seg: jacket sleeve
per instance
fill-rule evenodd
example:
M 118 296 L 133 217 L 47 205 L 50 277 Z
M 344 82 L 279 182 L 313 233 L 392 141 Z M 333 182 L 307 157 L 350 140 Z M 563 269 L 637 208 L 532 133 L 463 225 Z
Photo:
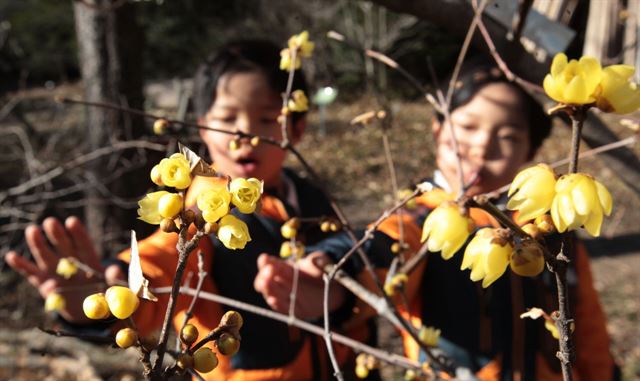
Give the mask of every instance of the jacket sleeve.
M 597 292 L 594 288 L 588 255 L 584 246 L 581 242 L 576 242 L 576 269 L 578 280 L 577 300 L 575 313 L 576 327 L 575 337 L 576 351 L 576 369 L 581 381 L 606 381 L 613 380 L 617 368 L 610 352 L 610 341 L 606 327 L 606 319 Z

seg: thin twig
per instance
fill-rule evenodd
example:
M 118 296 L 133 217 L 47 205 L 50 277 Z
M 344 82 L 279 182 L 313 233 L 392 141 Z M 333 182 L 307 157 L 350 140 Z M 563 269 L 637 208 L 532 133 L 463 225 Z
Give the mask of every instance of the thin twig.
M 184 328 L 193 315 L 193 310 L 198 299 L 199 293 L 201 290 L 205 279 L 208 273 L 204 269 L 204 261 L 202 251 L 199 250 L 197 254 L 198 260 L 198 281 L 196 285 L 196 292 L 184 316 L 183 321 L 178 332 L 181 332 Z M 178 336 L 177 341 L 178 349 L 180 344 L 180 340 Z M 190 282 L 185 282 L 188 286 Z

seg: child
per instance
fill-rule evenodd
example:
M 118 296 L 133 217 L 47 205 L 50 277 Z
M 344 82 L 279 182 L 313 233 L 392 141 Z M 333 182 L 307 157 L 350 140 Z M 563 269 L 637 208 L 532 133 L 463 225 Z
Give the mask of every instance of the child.
M 267 144 L 251 145 L 249 139 L 242 139 L 234 150 L 229 147 L 235 136 L 202 129 L 200 135 L 206 145 L 217 170 L 232 177 L 257 178 L 263 180 L 265 189 L 260 212 L 249 215 L 238 215 L 248 226 L 252 239 L 244 250 L 234 251 L 225 248 L 217 239 L 203 238 L 198 247 L 204 254 L 205 271 L 209 273 L 201 289 L 255 305 L 267 307 L 262 295 L 253 289 L 259 255 L 264 252 L 278 255 L 282 241 L 280 226 L 291 217 L 318 218 L 333 215 L 326 197 L 316 188 L 284 167 L 285 152 L 277 146 Z M 228 44 L 199 69 L 194 80 L 194 105 L 200 123 L 218 129 L 250 133 L 280 140 L 282 136 L 278 120 L 282 105 L 281 94 L 285 92 L 288 73 L 279 69 L 279 47 L 264 41 L 248 40 Z M 329 378 L 331 370 L 323 339 L 282 323 L 243 311 L 242 341 L 239 352 L 234 357 L 218 356 L 220 363 L 214 371 L 205 375 L 208 379 L 247 380 L 307 380 Z M 36 261 L 36 265 L 11 252 L 6 256 L 7 263 L 26 277 L 45 296 L 56 287 L 86 280 L 73 278 L 65 283 L 55 276 L 56 250 L 61 256 L 75 256 L 96 269 L 100 267 L 90 241 L 76 217 L 66 220 L 66 229 L 55 219 L 44 220 L 43 228 L 53 247 L 48 247 L 40 230 L 33 226 L 27 229 L 26 238 Z M 142 268 L 152 288 L 171 285 L 176 266 L 176 249 L 177 235 L 159 231 L 139 243 Z M 142 302 L 134 317 L 143 337 L 158 329 L 164 317 L 168 295 L 158 295 L 159 303 Z M 224 306 L 202 300 L 196 304 L 192 321 L 203 335 L 215 328 L 225 310 Z M 300 262 L 301 275 L 300 286 L 303 293 L 309 283 L 317 286 L 317 270 L 313 254 Z M 74 323 L 85 322 L 81 310 L 82 298 L 77 295 L 66 295 L 68 309 L 62 312 L 62 317 Z M 218 179 L 195 177 L 186 198 L 187 206 L 194 205 L 197 193 Z M 295 143 L 301 138 L 305 125 L 303 114 L 294 112 L 289 121 L 291 140 Z M 298 238 L 311 245 L 325 236 L 316 225 L 302 229 Z M 180 296 L 174 324 L 179 327 L 192 297 Z M 345 301 L 345 291 L 336 287 L 331 290 L 332 310 L 336 310 Z M 341 365 L 353 360 L 352 352 L 338 345 L 337 355 Z M 197 274 L 197 255 L 190 256 L 185 273 Z M 296 73 L 292 89 L 307 90 L 301 73 Z M 362 340 L 369 334 L 365 326 L 352 331 L 353 337 Z M 118 267 L 109 267 L 106 272 L 109 282 L 122 273 Z M 129 252 L 118 255 L 124 261 L 129 261 Z M 299 299 L 307 298 L 299 293 Z
M 440 348 L 459 367 L 466 368 L 482 380 L 561 380 L 559 360 L 555 356 L 559 344 L 539 321 L 519 319 L 525 308 L 538 307 L 550 312 L 557 309 L 555 282 L 548 271 L 535 278 L 524 278 L 508 272 L 486 290 L 469 280 L 469 272 L 460 270 L 464 247 L 447 262 L 438 254 L 431 254 L 411 273 L 406 290 L 410 310 L 402 312 L 417 326 L 431 326 L 441 330 Z M 511 182 L 518 170 L 532 158 L 550 131 L 550 120 L 535 100 L 518 86 L 506 80 L 497 68 L 478 64 L 464 69 L 457 83 L 451 107 L 451 121 L 458 144 L 467 196 L 472 196 L 493 191 Z M 604 315 L 592 283 L 588 256 L 581 245 L 577 245 L 569 274 L 571 310 L 576 319 L 575 342 L 577 351 L 574 372 L 579 380 L 612 380 L 617 369 L 610 354 Z M 419 208 L 404 219 L 404 238 L 414 252 L 419 248 L 421 227 L 427 215 L 442 201 L 453 198 L 459 188 L 456 154 L 444 119 L 440 116 L 433 124 L 438 168 L 431 182 L 438 188 L 418 198 Z M 397 219 L 392 218 L 382 223 L 368 254 L 381 266 L 387 266 L 393 256 L 388 241 L 399 238 Z M 325 245 L 325 251 L 336 255 L 349 249 L 349 239 L 328 238 L 332 245 Z M 405 349 L 410 358 L 423 361 L 425 356 L 408 334 L 404 339 Z M 479 217 L 475 223 L 480 227 L 492 220 L 481 213 L 471 213 Z M 264 284 L 270 284 L 271 278 L 258 274 Z M 497 202 L 504 208 L 504 197 Z M 554 238 L 546 238 L 553 245 Z

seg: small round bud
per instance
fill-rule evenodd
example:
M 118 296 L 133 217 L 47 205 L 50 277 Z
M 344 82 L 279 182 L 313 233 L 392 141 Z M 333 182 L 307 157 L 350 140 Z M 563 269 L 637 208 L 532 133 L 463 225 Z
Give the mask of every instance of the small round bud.
M 193 366 L 196 371 L 203 373 L 207 373 L 211 371 L 216 368 L 218 364 L 218 360 L 215 354 L 211 349 L 206 347 L 202 347 L 197 350 L 193 355 Z
M 160 225 L 160 229 L 164 232 L 167 233 L 177 233 L 179 230 L 174 220 L 170 218 L 165 218 L 161 221 Z
M 298 217 L 294 217 L 290 219 L 284 224 L 287 224 L 294 228 L 295 229 L 299 229 L 301 226 L 301 221 Z
M 204 218 L 201 213 L 196 213 L 195 216 L 194 224 L 198 230 L 204 230 L 204 225 L 205 227 L 206 222 L 204 219 Z
M 159 198 L 158 204 L 158 213 L 164 218 L 173 218 L 179 213 L 182 208 L 183 203 L 181 195 L 174 193 L 168 193 Z
M 159 186 L 163 186 L 165 184 L 162 182 L 162 178 L 159 165 L 155 165 L 152 169 L 150 173 L 150 177 L 153 183 Z
M 402 248 L 399 242 L 394 242 L 391 246 L 391 252 L 395 254 L 396 254 L 400 253 Z
M 126 319 L 134 313 L 139 304 L 139 300 L 136 294 L 128 288 L 123 286 L 112 286 L 106 291 L 105 296 L 109 309 L 113 315 L 119 319 Z
M 197 327 L 191 324 L 186 324 L 183 328 L 180 333 L 180 338 L 183 343 L 188 346 L 189 346 L 195 342 L 198 338 L 199 334 Z
M 231 311 L 226 312 L 221 319 L 220 326 L 232 327 L 238 330 L 242 327 L 243 323 L 243 319 L 242 315 L 238 312 L 233 310 L 229 310 Z
M 368 377 L 369 373 L 369 369 L 364 365 L 356 365 L 355 369 L 355 373 L 358 378 L 363 379 Z
M 205 234 L 212 234 L 217 233 L 219 227 L 218 223 L 212 222 L 206 222 L 204 225 L 204 230 Z
M 323 232 L 327 233 L 331 231 L 331 225 L 330 221 L 325 220 L 320 223 L 320 230 Z
M 49 312 L 52 311 L 59 311 L 64 309 L 66 305 L 66 302 L 63 296 L 55 292 L 51 292 L 47 297 L 45 301 L 45 311 Z
M 106 302 L 105 294 L 101 293 L 96 293 L 98 294 L 93 294 L 86 297 L 83 302 L 83 310 L 86 316 L 91 319 L 98 320 L 107 318 L 110 314 L 110 312 L 107 301 Z
M 164 135 L 166 132 L 169 126 L 169 122 L 165 119 L 158 119 L 154 122 L 153 129 L 154 133 L 157 135 Z
M 130 347 L 136 343 L 138 339 L 138 335 L 136 331 L 130 328 L 125 328 L 118 331 L 116 335 L 115 340 L 116 344 L 121 348 L 125 349 Z
M 238 139 L 236 139 L 229 142 L 229 150 L 232 151 L 238 150 L 240 147 L 240 143 Z
M 386 111 L 382 110 L 380 110 L 376 113 L 376 117 L 379 119 L 384 119 L 386 116 Z
M 220 354 L 227 356 L 231 356 L 237 353 L 239 349 L 240 345 L 240 341 L 232 335 L 228 333 L 223 333 L 216 341 L 216 345 Z
M 182 220 L 187 226 L 194 222 L 196 217 L 196 213 L 192 210 L 191 209 L 187 209 L 181 214 Z
M 287 239 L 291 239 L 297 236 L 297 229 L 287 223 L 286 223 L 281 226 L 281 234 L 283 238 Z
M 255 147 L 259 145 L 260 143 L 260 137 L 256 136 L 255 136 L 251 138 L 250 142 L 251 146 Z
M 338 221 L 332 221 L 330 224 L 330 228 L 332 232 L 336 232 L 342 229 L 342 224 Z
M 522 225 L 522 230 L 525 232 L 535 240 L 539 240 L 543 238 L 542 236 L 542 232 L 540 230 L 537 225 L 529 223 L 523 226 Z
M 557 230 L 553 222 L 551 215 L 547 214 L 546 214 L 539 216 L 533 221 L 542 233 L 543 234 L 551 234 L 557 231 Z
M 194 360 L 193 356 L 190 355 L 185 353 L 186 354 L 181 354 L 178 358 L 176 362 L 176 365 L 180 368 L 184 370 L 189 369 L 194 367 Z

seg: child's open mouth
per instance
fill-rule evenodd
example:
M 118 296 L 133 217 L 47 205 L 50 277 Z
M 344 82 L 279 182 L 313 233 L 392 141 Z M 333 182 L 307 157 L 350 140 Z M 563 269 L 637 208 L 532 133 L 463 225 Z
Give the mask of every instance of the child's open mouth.
M 245 172 L 250 172 L 255 170 L 257 166 L 257 161 L 253 158 L 248 157 L 250 158 L 242 158 L 237 160 L 237 163 L 242 167 Z

